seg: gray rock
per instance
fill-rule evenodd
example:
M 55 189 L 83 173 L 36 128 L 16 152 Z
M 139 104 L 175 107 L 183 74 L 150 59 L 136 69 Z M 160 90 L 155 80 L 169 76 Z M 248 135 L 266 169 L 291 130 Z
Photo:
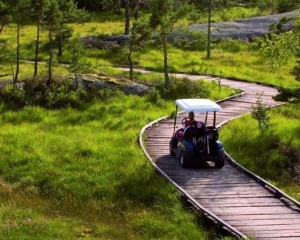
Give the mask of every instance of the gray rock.
M 122 91 L 126 94 L 130 94 L 142 96 L 152 91 L 152 87 L 145 85 L 133 82 L 133 81 L 126 79 L 117 79 L 117 81 L 110 81 L 110 77 L 104 77 L 92 75 L 81 75 L 78 79 L 78 83 L 83 85 L 83 86 L 87 88 L 92 87 L 101 89 L 108 88 L 114 88 L 118 89 Z
M 285 17 L 289 17 L 296 18 L 298 15 L 299 10 L 295 10 L 287 13 L 256 17 L 234 21 L 230 21 L 221 23 L 211 23 L 211 30 L 212 28 L 211 34 L 212 38 L 228 38 L 244 40 L 250 40 L 257 37 L 263 37 L 267 32 L 268 34 L 270 24 L 278 22 L 281 18 Z M 194 24 L 188 28 L 193 31 L 198 31 L 207 32 L 207 24 Z M 292 20 L 283 26 L 286 29 L 292 29 L 293 27 L 294 21 Z

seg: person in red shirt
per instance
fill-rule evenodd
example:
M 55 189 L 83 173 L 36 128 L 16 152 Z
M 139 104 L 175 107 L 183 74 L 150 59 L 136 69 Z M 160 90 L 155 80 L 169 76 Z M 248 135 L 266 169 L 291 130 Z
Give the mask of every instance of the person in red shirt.
M 192 111 L 188 113 L 188 118 L 185 118 L 183 122 L 183 129 L 178 131 L 177 134 L 177 138 L 181 138 L 180 139 L 183 137 L 184 131 L 187 127 L 196 127 L 201 128 L 202 126 L 201 122 L 195 120 L 195 115 L 193 111 Z
M 188 113 L 188 118 L 186 118 L 183 124 L 185 125 L 183 126 L 184 128 L 185 129 L 190 126 L 192 126 L 196 127 L 201 128 L 201 126 L 202 126 L 200 122 L 195 120 L 195 115 L 193 111 L 192 111 Z

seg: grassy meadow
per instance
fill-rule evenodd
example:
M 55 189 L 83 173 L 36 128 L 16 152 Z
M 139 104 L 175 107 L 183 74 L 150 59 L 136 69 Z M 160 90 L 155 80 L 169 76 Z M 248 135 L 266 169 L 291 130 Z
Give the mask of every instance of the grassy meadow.
M 77 109 L 68 108 L 57 110 L 48 110 L 38 107 L 26 107 L 19 111 L 10 111 L 1 102 L 0 109 L 0 146 L 0 198 L 1 202 L 0 215 L 0 234 L 6 239 L 123 239 L 181 239 L 230 239 L 219 235 L 211 227 L 207 227 L 200 216 L 181 202 L 176 189 L 156 174 L 137 143 L 138 134 L 142 127 L 154 119 L 171 114 L 174 109 L 174 101 L 159 101 L 155 104 L 151 103 L 148 97 L 127 96 L 117 92 L 115 97 L 92 102 Z M 286 112 L 298 112 L 297 105 L 288 105 L 272 110 L 273 135 L 260 136 L 256 123 L 249 115 L 226 125 L 221 131 L 221 138 L 224 143 L 226 151 L 237 160 L 246 159 L 242 164 L 286 191 L 299 200 L 299 187 L 294 185 L 289 172 L 282 170 L 282 159 L 278 159 L 274 147 L 261 144 L 268 137 L 272 140 L 274 136 L 284 143 L 290 141 L 289 136 L 294 136 L 292 143 L 299 147 L 299 140 L 294 132 L 299 132 L 298 126 L 300 113 L 288 118 Z M 295 58 L 276 72 L 270 72 L 267 67 L 260 59 L 255 46 L 237 41 L 230 41 L 212 45 L 212 58 L 207 61 L 205 51 L 180 50 L 170 45 L 169 52 L 169 63 L 172 71 L 199 74 L 213 74 L 269 83 L 281 86 L 300 87 L 289 71 L 295 66 Z M 103 73 L 127 76 L 129 74 L 113 68 L 114 64 L 121 65 L 126 64 L 127 50 L 116 52 L 87 49 L 84 56 L 94 64 L 90 73 Z M 119 34 L 123 32 L 124 24 L 121 18 L 110 18 L 105 15 L 96 17 L 93 22 L 82 24 L 71 24 L 74 28 L 74 35 L 86 36 Z M 149 47 L 133 55 L 135 66 L 149 68 L 159 71 L 163 68 L 162 49 Z M 5 43 L 9 45 L 1 73 L 10 73 L 15 60 L 15 24 L 10 24 L 4 28 L 0 38 L 0 43 Z M 33 60 L 35 28 L 32 24 L 21 28 L 21 55 L 23 60 Z M 243 10 L 239 8 L 213 15 L 215 21 L 232 20 L 262 14 L 256 10 Z M 236 93 L 224 87 L 220 89 L 217 82 L 205 83 L 210 98 L 217 100 Z M 143 75 L 135 72 L 135 81 L 151 83 L 164 80 L 162 74 Z M 33 74 L 33 64 L 23 61 L 20 67 L 20 79 Z M 70 61 L 73 47 L 66 41 L 63 56 L 55 63 Z M 45 50 L 47 33 L 43 31 L 42 37 L 40 61 L 49 59 Z M 270 155 L 272 161 L 260 162 L 256 156 L 258 146 L 268 160 Z M 55 65 L 55 74 L 69 73 L 67 66 Z M 40 63 L 38 73 L 46 73 L 46 64 Z M 198 21 L 204 22 L 207 16 Z
M 144 98 L 120 94 L 106 102 L 96 102 L 83 109 L 65 109 L 49 111 L 38 107 L 28 107 L 20 111 L 11 111 L 1 108 L 0 153 L 1 185 L 0 234 L 7 239 L 74 239 L 78 238 L 95 239 L 208 239 L 210 235 L 197 226 L 197 215 L 186 212 L 179 201 L 179 196 L 175 189 L 163 179 L 157 176 L 138 145 L 137 140 L 140 129 L 149 122 L 173 111 L 173 103 L 166 103 L 160 107 L 153 105 Z
M 158 176 L 140 148 L 137 141 L 140 129 L 149 122 L 174 111 L 174 101 L 165 101 L 158 104 L 151 104 L 148 97 L 128 96 L 116 92 L 116 96 L 105 101 L 96 101 L 76 109 L 69 108 L 57 110 L 47 110 L 40 107 L 26 107 L 19 111 L 11 111 L 1 104 L 0 155 L 1 186 L 0 233 L 6 239 L 74 239 L 78 238 L 93 239 L 215 239 L 216 235 L 213 229 L 207 230 L 201 216 L 191 209 L 185 207 L 174 187 Z

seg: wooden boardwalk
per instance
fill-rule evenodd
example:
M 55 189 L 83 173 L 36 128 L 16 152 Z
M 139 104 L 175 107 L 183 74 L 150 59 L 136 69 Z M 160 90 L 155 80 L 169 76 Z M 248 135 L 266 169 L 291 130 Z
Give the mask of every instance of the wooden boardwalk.
M 164 118 L 145 127 L 141 132 L 140 141 L 145 153 L 157 170 L 171 182 L 197 207 L 207 212 L 209 216 L 214 219 L 225 228 L 232 230 L 238 236 L 245 238 L 271 240 L 282 239 L 293 240 L 300 239 L 300 204 L 296 201 L 293 202 L 291 198 L 287 198 L 278 191 L 271 188 L 258 178 L 249 176 L 245 171 L 238 167 L 228 158 L 223 169 L 217 169 L 209 166 L 195 169 L 183 169 L 180 165 L 178 159 L 169 155 L 169 141 L 173 133 L 173 119 Z M 220 84 L 240 89 L 245 92 L 242 96 L 227 100 L 219 103 L 223 110 L 217 114 L 217 124 L 225 123 L 230 120 L 250 112 L 252 106 L 257 102 L 257 94 L 261 94 L 262 101 L 271 107 L 281 104 L 272 100 L 272 96 L 277 95 L 277 90 L 271 87 L 237 81 L 222 79 Z M 184 75 L 192 80 L 201 78 L 198 76 L 194 76 Z M 206 80 L 216 80 L 213 78 L 205 77 Z M 176 75 L 180 77 L 180 73 Z

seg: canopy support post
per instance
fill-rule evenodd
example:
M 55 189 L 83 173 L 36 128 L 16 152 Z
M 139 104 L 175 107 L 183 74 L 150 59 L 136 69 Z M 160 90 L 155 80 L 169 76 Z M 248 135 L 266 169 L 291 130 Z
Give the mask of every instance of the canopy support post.
M 174 129 L 173 134 L 174 136 L 176 126 L 177 114 L 178 109 L 178 105 L 176 105 L 175 117 L 174 124 Z

